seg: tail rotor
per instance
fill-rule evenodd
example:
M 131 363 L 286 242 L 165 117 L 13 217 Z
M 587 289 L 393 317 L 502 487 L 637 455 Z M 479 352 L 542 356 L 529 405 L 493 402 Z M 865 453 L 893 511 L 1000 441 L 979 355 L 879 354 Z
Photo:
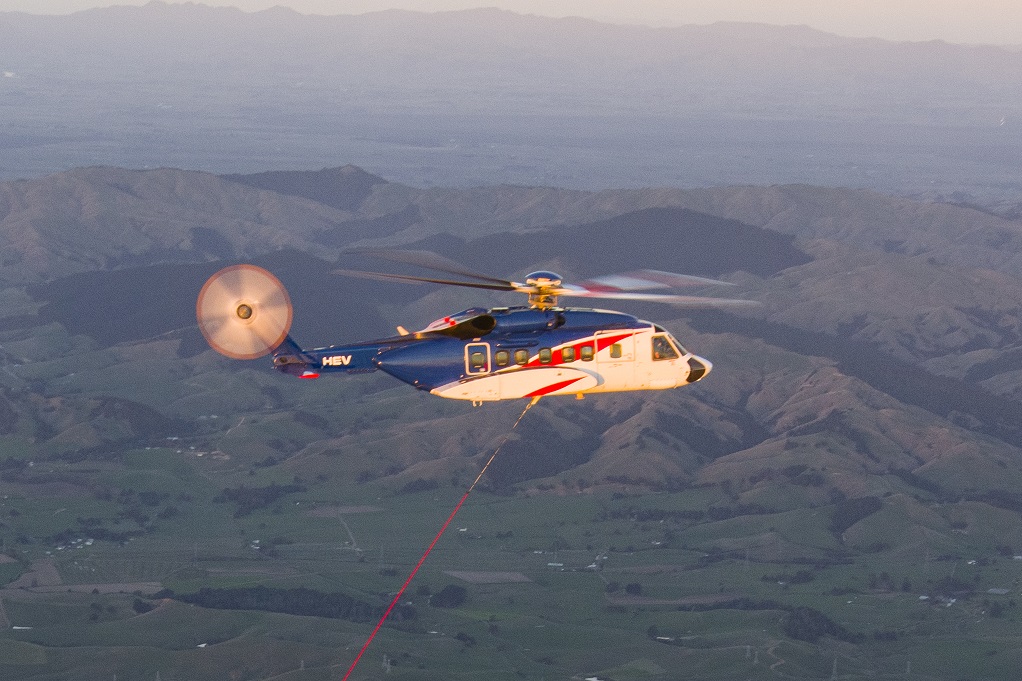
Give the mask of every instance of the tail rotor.
M 230 358 L 248 360 L 266 355 L 284 342 L 291 326 L 293 311 L 287 291 L 278 279 L 265 269 L 249 264 L 239 264 L 222 269 L 208 279 L 200 291 L 196 305 L 196 314 L 200 330 L 212 348 Z

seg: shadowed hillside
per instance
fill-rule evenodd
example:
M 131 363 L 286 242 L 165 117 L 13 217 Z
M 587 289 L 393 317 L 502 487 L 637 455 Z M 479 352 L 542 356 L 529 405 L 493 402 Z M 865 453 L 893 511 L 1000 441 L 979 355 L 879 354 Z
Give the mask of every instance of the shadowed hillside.
M 368 173 L 354 166 L 346 166 L 341 168 L 325 169 L 318 171 L 300 172 L 272 171 L 248 175 L 225 175 L 223 178 L 260 189 L 264 189 L 286 195 L 301 196 L 338 209 L 348 211 L 355 211 L 372 192 L 374 185 L 385 184 L 386 180 Z
M 612 219 L 581 225 L 551 227 L 513 235 L 503 234 L 462 242 L 444 234 L 412 245 L 417 248 L 445 253 L 455 259 L 491 272 L 510 266 L 517 269 L 554 258 L 578 276 L 644 268 L 711 276 L 738 271 L 765 276 L 808 262 L 809 257 L 792 244 L 792 240 L 771 231 L 689 210 L 669 208 L 652 208 L 620 215 Z

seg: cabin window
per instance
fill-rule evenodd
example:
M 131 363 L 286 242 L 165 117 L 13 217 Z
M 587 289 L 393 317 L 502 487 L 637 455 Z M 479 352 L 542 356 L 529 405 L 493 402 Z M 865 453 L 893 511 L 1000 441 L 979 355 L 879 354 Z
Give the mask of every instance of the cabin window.
M 619 359 L 623 357 L 623 352 L 622 345 L 618 343 L 610 345 L 610 357 L 615 359 Z
M 552 360 L 552 350 L 549 348 L 541 348 L 539 351 L 539 359 L 541 364 L 550 364 Z
M 519 349 L 514 352 L 515 363 L 519 365 L 523 366 L 529 363 L 530 355 L 528 349 Z
M 652 356 L 654 360 L 662 360 L 677 359 L 679 355 L 664 335 L 657 335 L 652 337 Z
M 499 350 L 495 353 L 494 357 L 496 365 L 502 367 L 507 366 L 510 362 L 511 357 L 509 351 L 505 350 Z
M 576 358 L 575 349 L 570 347 L 561 349 L 562 361 L 566 363 L 575 361 Z
M 470 366 L 473 371 L 486 371 L 487 368 L 486 353 L 477 351 L 470 353 Z
M 580 347 L 580 359 L 583 361 L 592 361 L 594 358 L 594 348 L 590 345 L 584 345 Z

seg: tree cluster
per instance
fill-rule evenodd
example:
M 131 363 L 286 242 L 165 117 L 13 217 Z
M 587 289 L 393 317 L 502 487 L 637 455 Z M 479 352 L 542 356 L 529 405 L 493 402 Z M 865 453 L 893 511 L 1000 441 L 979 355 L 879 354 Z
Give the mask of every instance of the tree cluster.
M 838 503 L 833 510 L 830 523 L 828 529 L 836 535 L 840 535 L 853 525 L 880 510 L 883 504 L 879 498 L 868 496 L 843 501 Z
M 257 610 L 307 616 L 315 616 L 361 622 L 370 621 L 381 614 L 379 608 L 343 593 L 328 593 L 306 588 L 279 589 L 262 586 L 243 588 L 202 588 L 197 593 L 175 595 L 171 592 L 163 592 L 157 596 L 173 597 L 178 600 L 208 608 L 234 610 Z M 394 609 L 391 616 L 396 619 L 414 619 L 416 615 L 412 606 L 402 606 Z
M 287 494 L 307 491 L 305 485 L 297 484 L 280 485 L 273 483 L 265 487 L 247 487 L 243 485 L 237 488 L 224 488 L 220 494 L 212 500 L 216 503 L 234 503 L 237 507 L 233 517 L 239 518 L 250 514 L 254 511 L 268 506 Z
M 451 584 L 445 587 L 441 590 L 430 597 L 430 605 L 441 608 L 454 608 L 459 607 L 464 604 L 467 599 L 467 590 L 463 587 Z

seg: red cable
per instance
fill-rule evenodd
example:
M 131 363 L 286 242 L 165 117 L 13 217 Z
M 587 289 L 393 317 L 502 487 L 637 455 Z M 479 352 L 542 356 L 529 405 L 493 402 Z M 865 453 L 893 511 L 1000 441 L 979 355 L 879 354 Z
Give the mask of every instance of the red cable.
M 404 583 L 401 587 L 352 663 L 341 681 L 347 681 L 352 672 L 391 612 L 394 608 L 424 562 L 470 494 L 473 488 L 470 488 L 463 496 L 449 516 Z
M 510 436 L 510 432 L 498 446 L 453 510 L 400 589 L 388 607 L 347 671 L 342 680 L 347 681 L 359 661 L 411 582 L 462 506 L 481 479 L 499 452 Z M 512 427 L 511 432 L 515 429 L 530 408 L 538 402 L 541 397 L 535 396 L 526 406 Z

